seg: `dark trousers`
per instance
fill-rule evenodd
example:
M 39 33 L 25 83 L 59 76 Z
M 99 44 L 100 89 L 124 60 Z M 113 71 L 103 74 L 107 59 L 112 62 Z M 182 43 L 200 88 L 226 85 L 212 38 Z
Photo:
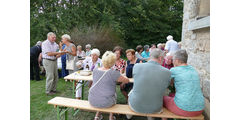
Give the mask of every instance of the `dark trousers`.
M 62 71 L 62 77 L 64 77 L 68 75 L 69 73 L 67 69 L 66 71 L 66 59 L 61 59 L 62 61 L 62 68 L 61 73 Z
M 30 79 L 33 80 L 40 80 L 39 71 L 40 73 L 39 68 L 40 70 L 38 63 L 38 59 L 34 57 L 30 57 Z

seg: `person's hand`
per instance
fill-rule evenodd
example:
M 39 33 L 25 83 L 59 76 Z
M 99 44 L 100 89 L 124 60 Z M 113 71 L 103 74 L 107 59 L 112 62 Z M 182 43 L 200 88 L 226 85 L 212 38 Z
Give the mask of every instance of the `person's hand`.
M 71 53 L 65 49 L 62 51 L 65 53 Z
M 64 55 L 65 53 L 66 52 L 61 52 L 60 55 Z
M 57 57 L 55 58 L 59 58 L 61 55 L 61 54 L 59 54 L 55 56 Z
M 125 87 L 125 83 L 122 83 L 120 86 L 121 89 L 124 89 Z
M 60 48 L 62 48 L 63 43 L 60 41 L 59 44 Z

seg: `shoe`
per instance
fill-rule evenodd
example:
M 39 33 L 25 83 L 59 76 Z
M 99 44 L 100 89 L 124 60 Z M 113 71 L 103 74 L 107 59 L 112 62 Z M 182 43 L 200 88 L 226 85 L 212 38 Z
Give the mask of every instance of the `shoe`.
M 50 91 L 53 93 L 59 93 L 59 91 Z
M 56 94 L 53 92 L 49 92 L 51 93 L 46 93 L 47 96 L 50 96 Z
M 103 116 L 101 114 L 99 117 L 95 117 L 94 120 L 102 120 L 103 118 Z
M 126 118 L 129 120 L 131 119 L 133 115 L 127 115 L 126 113 Z

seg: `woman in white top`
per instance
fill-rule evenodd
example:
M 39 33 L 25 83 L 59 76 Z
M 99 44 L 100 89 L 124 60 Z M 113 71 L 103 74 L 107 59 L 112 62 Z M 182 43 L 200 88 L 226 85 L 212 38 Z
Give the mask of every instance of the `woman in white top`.
M 76 64 L 78 68 L 83 68 L 83 70 L 89 70 L 93 71 L 93 69 L 101 67 L 102 65 L 101 59 L 99 58 L 100 54 L 100 51 L 97 49 L 93 49 L 91 52 L 91 57 L 87 57 L 86 59 L 82 61 L 78 61 Z M 79 88 L 76 92 L 76 99 L 81 99 L 81 88 Z M 81 87 L 82 84 L 79 82 L 76 88 Z M 91 86 L 92 82 L 89 82 L 89 87 Z
M 85 46 L 86 50 L 86 56 L 90 56 L 91 54 L 91 46 L 92 45 L 88 44 Z
M 86 55 L 84 51 L 83 52 L 82 47 L 83 46 L 79 45 L 77 47 L 77 56 L 80 58 L 84 58 Z

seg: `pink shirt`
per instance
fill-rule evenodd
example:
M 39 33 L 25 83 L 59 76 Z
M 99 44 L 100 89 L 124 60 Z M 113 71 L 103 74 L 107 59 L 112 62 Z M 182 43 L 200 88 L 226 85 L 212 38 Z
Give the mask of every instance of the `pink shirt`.
M 50 52 L 57 52 L 59 49 L 59 45 L 55 42 L 50 42 L 48 39 L 46 40 L 42 43 L 42 58 L 56 60 L 56 56 L 48 56 L 47 53 Z

